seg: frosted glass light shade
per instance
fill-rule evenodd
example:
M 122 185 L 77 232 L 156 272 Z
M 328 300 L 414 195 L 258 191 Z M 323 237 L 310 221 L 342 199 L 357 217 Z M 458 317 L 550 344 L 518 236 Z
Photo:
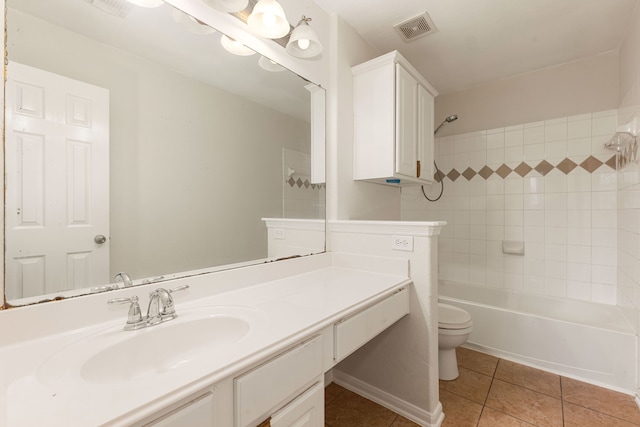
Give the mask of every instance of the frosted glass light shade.
M 206 4 L 214 8 L 223 12 L 230 13 L 234 13 L 239 12 L 243 10 L 247 7 L 249 0 L 203 0 Z
M 172 17 L 174 21 L 183 27 L 183 28 L 192 33 L 202 35 L 213 34 L 216 30 L 205 24 L 193 17 L 185 13 L 178 9 L 174 9 L 172 12 Z
M 127 0 L 128 2 L 137 6 L 145 7 L 149 8 L 153 8 L 161 6 L 164 2 L 163 0 Z
M 260 36 L 272 39 L 282 38 L 288 34 L 290 30 L 290 25 L 286 17 L 284 10 L 277 0 L 260 0 L 254 7 L 252 12 L 248 18 L 247 23 L 251 31 Z
M 223 34 L 221 38 L 221 43 L 224 48 L 229 52 L 235 55 L 242 56 L 250 56 L 255 54 L 256 52 L 249 48 L 245 46 L 241 43 L 235 40 L 234 40 Z
M 323 48 L 315 31 L 309 26 L 308 21 L 311 19 L 303 17 L 296 28 L 291 33 L 289 41 L 286 46 L 286 51 L 292 56 L 300 58 L 311 58 L 317 56 L 322 52 Z
M 281 65 L 264 56 L 261 56 L 258 62 L 259 66 L 263 69 L 270 72 L 280 72 L 285 70 L 285 68 Z

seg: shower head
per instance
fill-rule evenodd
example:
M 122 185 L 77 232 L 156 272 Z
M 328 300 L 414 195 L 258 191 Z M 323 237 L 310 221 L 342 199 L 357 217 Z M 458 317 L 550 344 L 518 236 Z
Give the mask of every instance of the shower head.
M 458 119 L 458 115 L 456 114 L 454 114 L 449 116 L 439 125 L 438 125 L 434 131 L 434 135 L 438 132 L 441 127 L 448 123 L 450 123 Z

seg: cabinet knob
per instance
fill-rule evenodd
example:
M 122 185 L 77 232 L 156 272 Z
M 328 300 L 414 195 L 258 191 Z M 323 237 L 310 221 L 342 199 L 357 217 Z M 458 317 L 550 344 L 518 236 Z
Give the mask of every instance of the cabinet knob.
M 417 177 L 419 178 L 421 175 L 421 164 L 420 160 L 417 160 Z

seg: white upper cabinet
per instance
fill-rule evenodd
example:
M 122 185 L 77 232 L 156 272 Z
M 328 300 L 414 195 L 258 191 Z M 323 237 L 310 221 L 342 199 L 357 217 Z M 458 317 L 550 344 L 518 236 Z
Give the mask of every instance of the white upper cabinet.
M 434 98 L 438 92 L 396 51 L 387 54 L 351 68 L 354 78 L 354 111 L 355 129 L 354 180 L 364 180 L 391 185 L 415 185 L 432 183 L 434 177 L 433 158 L 433 118 Z

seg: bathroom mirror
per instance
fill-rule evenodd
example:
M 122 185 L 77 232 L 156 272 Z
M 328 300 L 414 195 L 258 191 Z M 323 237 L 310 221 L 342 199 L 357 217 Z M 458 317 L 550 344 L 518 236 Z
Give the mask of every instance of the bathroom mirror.
M 298 229 L 308 226 L 323 234 L 321 240 L 288 248 L 287 256 L 324 252 L 325 186 L 312 176 L 311 125 L 324 128 L 324 112 L 311 118 L 311 104 L 319 89 L 302 78 L 257 54 L 249 56 L 230 55 L 220 44 L 221 34 L 166 4 L 156 8 L 137 7 L 124 0 L 7 0 L 7 73 L 5 120 L 6 184 L 5 207 L 5 292 L 7 304 L 18 305 L 107 290 L 115 283 L 114 274 L 125 270 L 136 284 L 157 282 L 182 276 L 270 261 L 279 257 L 269 253 L 266 218 L 299 218 Z M 286 237 L 284 228 L 278 228 L 277 239 Z

